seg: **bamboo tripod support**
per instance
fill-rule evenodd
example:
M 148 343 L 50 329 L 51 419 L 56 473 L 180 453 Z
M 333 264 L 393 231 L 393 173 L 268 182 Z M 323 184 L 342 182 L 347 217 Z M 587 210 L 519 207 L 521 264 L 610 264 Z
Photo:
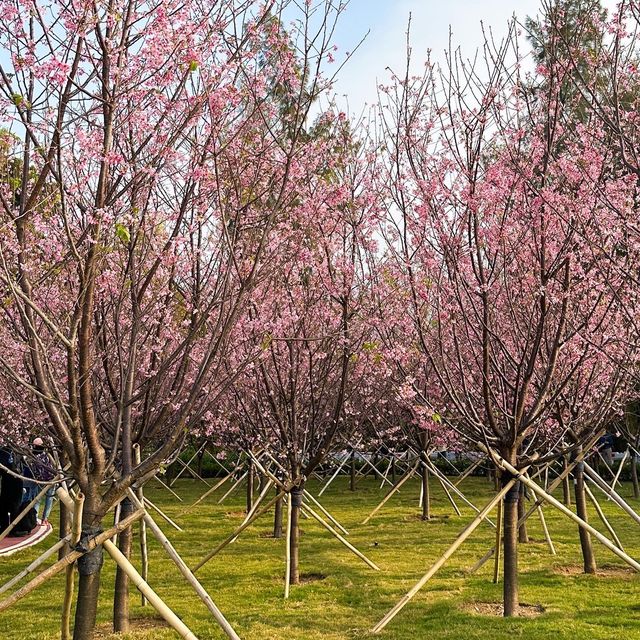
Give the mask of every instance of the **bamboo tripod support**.
M 612 538 L 616 544 L 620 549 L 624 550 L 622 545 L 615 531 L 606 517 L 599 503 L 586 482 L 584 485 L 585 492 L 587 496 L 590 500 L 594 507 L 600 519 L 607 529 Z
M 640 571 L 640 564 L 632 558 L 587 522 L 580 518 L 555 498 L 503 459 L 496 452 L 490 451 L 491 455 L 499 466 L 510 473 L 531 489 L 537 494 L 567 516 L 592 535 L 607 548 L 637 571 Z M 484 444 L 478 442 L 478 445 L 484 448 Z
M 153 519 L 149 513 L 145 511 L 143 518 L 150 530 L 169 556 L 174 562 L 184 577 L 194 589 L 199 597 L 212 614 L 216 621 L 231 640 L 240 640 L 239 637 L 221 612 L 215 604 L 208 593 L 190 570 L 161 529 Z M 143 507 L 135 493 L 129 490 L 129 496 L 133 502 L 138 508 Z
M 414 586 L 372 629 L 372 633 L 376 634 L 381 632 L 392 620 L 447 561 L 482 522 L 485 517 L 502 499 L 515 483 L 515 478 L 509 481 L 487 504 L 476 517 L 463 531 L 449 548 L 445 552 L 440 558 L 418 582 Z
M 398 481 L 390 490 L 383 499 L 366 518 L 362 521 L 361 525 L 367 524 L 372 518 L 386 503 L 401 487 L 404 483 L 412 477 L 420 462 L 419 458 L 410 469 Z
M 155 592 L 142 577 L 135 568 L 111 541 L 108 538 L 103 544 L 106 551 L 126 574 L 132 582 L 156 610 L 179 635 L 186 640 L 197 640 L 197 638 L 182 621 L 164 602 Z
M 72 514 L 72 524 L 70 536 L 70 545 L 75 546 L 79 541 L 81 537 L 83 509 L 84 503 L 84 496 L 81 492 L 72 497 L 66 490 L 61 487 L 58 494 L 60 498 L 70 510 Z M 71 637 L 71 615 L 74 587 L 74 562 L 66 567 L 65 574 L 65 591 L 63 601 L 61 620 L 61 640 L 69 640 Z
M 86 546 L 86 551 L 79 551 L 73 550 L 62 559 L 58 561 L 37 575 L 29 582 L 4 600 L 0 602 L 0 613 L 14 604 L 52 577 L 63 571 L 66 567 L 74 562 L 85 553 L 92 550 L 117 533 L 129 527 L 143 517 L 143 511 L 138 510 L 121 521 L 116 525 L 89 540 Z
M 144 516 L 139 523 L 141 562 L 141 575 L 145 583 L 148 579 L 148 571 L 149 565 L 148 556 L 146 522 Z M 134 462 L 137 467 L 141 462 L 141 451 L 139 443 L 135 443 L 133 446 Z M 139 507 L 144 508 L 144 495 L 142 485 L 134 492 L 138 499 Z M 145 595 L 141 591 L 141 603 L 144 607 L 147 603 Z
M 301 509 L 301 513 L 308 513 L 339 540 L 346 547 L 369 566 L 375 570 L 380 570 L 378 566 L 369 559 L 349 542 L 310 507 L 307 502 Z M 266 475 L 278 486 L 282 488 L 286 486 L 283 482 L 257 461 L 254 461 L 261 470 Z M 308 492 L 303 491 L 303 495 L 306 499 L 310 495 Z M 314 503 L 318 504 L 314 498 Z

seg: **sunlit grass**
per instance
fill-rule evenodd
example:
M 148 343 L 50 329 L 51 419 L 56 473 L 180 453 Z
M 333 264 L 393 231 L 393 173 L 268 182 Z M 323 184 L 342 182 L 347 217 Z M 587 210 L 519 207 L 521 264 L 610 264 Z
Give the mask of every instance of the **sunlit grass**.
M 432 487 L 434 520 L 426 523 L 418 519 L 418 482 L 408 483 L 366 527 L 359 524 L 384 494 L 371 478 L 360 483 L 355 493 L 348 492 L 346 477 L 339 478 L 321 500 L 350 532 L 349 540 L 381 567 L 381 573 L 370 569 L 316 523 L 308 519 L 302 522 L 301 573 L 326 576 L 292 588 L 290 600 L 283 600 L 284 541 L 270 538 L 272 519 L 266 515 L 198 572 L 199 578 L 242 638 L 249 640 L 339 640 L 371 637 L 369 630 L 445 550 L 472 517 L 471 508 L 461 506 L 463 517 L 457 517 L 439 487 Z M 500 601 L 502 584 L 492 585 L 493 562 L 488 563 L 472 577 L 465 572 L 493 545 L 494 530 L 483 524 L 452 559 L 378 637 L 384 639 L 533 639 L 640 639 L 640 577 L 623 569 L 623 563 L 595 541 L 598 562 L 609 571 L 598 577 L 580 575 L 578 570 L 581 560 L 576 527 L 549 506 L 544 511 L 558 554 L 550 556 L 536 514 L 530 519 L 529 532 L 533 542 L 520 546 L 521 602 L 542 605 L 546 613 L 535 619 L 503 619 L 464 612 L 467 603 Z M 194 564 L 240 523 L 245 499 L 242 490 L 220 506 L 214 496 L 185 516 L 184 511 L 207 487 L 191 480 L 179 480 L 176 486 L 184 504 L 152 482 L 147 494 L 186 530 L 180 534 L 156 518 L 189 565 Z M 0 616 L 0 637 L 4 640 L 50 640 L 57 638 L 64 577 L 62 573 Z M 150 584 L 201 640 L 225 637 L 200 601 L 155 540 L 150 539 Z M 603 507 L 629 555 L 640 559 L 640 527 L 609 501 L 602 500 Z M 106 635 L 111 615 L 114 565 L 106 556 L 98 621 Z M 53 542 L 53 538 L 23 554 L 0 560 L 0 580 L 6 581 Z M 492 487 L 484 478 L 466 479 L 461 487 L 478 507 L 491 496 Z M 142 629 L 121 638 L 169 640 L 178 636 L 164 627 Z M 150 607 L 142 608 L 138 591 L 131 591 L 133 617 L 155 617 Z M 633 503 L 628 484 L 621 491 Z M 591 523 L 603 530 L 594 512 Z M 319 485 L 310 482 L 309 488 L 315 495 Z M 136 537 L 134 564 L 139 559 Z

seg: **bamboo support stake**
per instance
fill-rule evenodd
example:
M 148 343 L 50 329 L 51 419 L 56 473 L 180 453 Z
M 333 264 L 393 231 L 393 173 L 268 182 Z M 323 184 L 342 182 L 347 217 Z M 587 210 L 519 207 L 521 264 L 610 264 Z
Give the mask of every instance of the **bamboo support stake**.
M 502 528 L 503 506 L 502 500 L 500 500 L 497 505 L 495 541 L 495 557 L 494 562 L 493 583 L 497 584 L 499 580 L 499 572 L 502 542 Z
M 248 472 L 244 472 L 240 477 L 224 495 L 218 500 L 218 504 L 220 504 L 236 489 L 248 474 Z
M 486 460 L 486 456 L 478 460 L 470 466 L 454 484 L 457 487 L 476 469 Z
M 157 475 L 152 476 L 156 481 L 160 483 L 162 487 L 163 487 L 168 491 L 181 502 L 183 502 L 183 499 L 168 485 L 161 480 Z
M 250 510 L 246 515 L 244 519 L 242 525 L 246 522 L 252 517 L 270 489 L 273 485 L 273 480 L 269 479 L 262 491 L 258 497 L 254 502 Z M 230 541 L 233 543 L 237 540 L 237 536 Z
M 286 560 L 285 583 L 284 599 L 289 599 L 290 587 L 291 555 L 291 546 L 292 524 L 292 517 L 291 500 L 289 500 L 287 504 L 287 518 L 286 541 L 286 547 L 285 554 Z
M 386 503 L 414 473 L 420 462 L 419 458 L 414 464 L 387 494 L 379 505 L 363 520 L 362 525 L 367 524 L 371 519 Z
M 41 572 L 25 585 L 6 599 L 0 602 L 0 613 L 14 604 L 52 577 L 63 571 L 66 567 L 74 562 L 86 552 L 84 551 L 71 550 L 65 557 Z M 115 532 L 119 532 L 129 527 L 143 516 L 143 511 L 138 510 L 112 527 L 100 534 L 90 539 L 87 544 L 86 551 L 89 552 L 112 537 Z
M 615 531 L 609 522 L 604 513 L 599 503 L 595 497 L 587 483 L 585 483 L 584 488 L 586 493 L 593 505 L 598 515 L 605 526 L 609 532 L 612 538 L 617 545 L 620 549 L 624 550 L 622 545 Z
M 480 512 L 476 517 L 463 531 L 454 542 L 431 568 L 397 604 L 373 627 L 372 632 L 376 634 L 381 632 L 387 625 L 406 605 L 418 592 L 426 583 L 446 562 L 482 522 L 485 516 L 501 501 L 504 496 L 515 483 L 517 479 L 513 478 L 506 483 L 505 485 Z
M 464 494 L 459 490 L 457 486 L 450 482 L 449 480 L 435 465 L 431 464 L 432 468 L 432 472 L 437 476 L 440 482 L 445 484 L 449 486 L 452 491 L 477 513 L 479 513 L 479 509 L 464 496 Z M 495 527 L 495 524 L 487 516 L 486 521 L 490 526 Z M 457 515 L 461 515 L 459 511 L 456 506 Z
M 73 601 L 74 583 L 74 562 L 66 567 L 65 574 L 65 590 L 63 598 L 63 602 L 61 620 L 61 640 L 69 640 L 71 637 L 71 613 Z M 84 499 L 84 495 L 80 492 L 71 500 L 65 500 L 65 503 L 68 507 L 72 505 L 73 509 L 72 525 L 70 536 L 70 545 L 75 546 L 80 541 L 82 530 L 82 522 Z M 70 494 L 66 492 L 66 498 L 71 498 Z M 65 490 L 61 488 L 61 492 Z
M 349 535 L 348 531 L 332 516 L 310 492 L 303 488 L 303 494 L 314 503 L 331 522 L 346 535 Z M 259 470 L 272 480 L 275 484 L 281 488 L 285 487 L 284 482 L 262 465 L 258 459 L 250 453 L 250 454 Z M 286 471 L 276 459 L 267 452 L 267 454 L 272 461 L 280 470 L 284 472 Z M 309 516 L 303 513 L 304 518 Z
M 206 445 L 206 443 L 199 448 L 189 460 L 186 464 L 179 458 L 175 458 L 184 466 L 173 479 L 169 484 L 171 488 L 179 478 L 187 469 L 193 460 L 197 457 L 200 452 Z
M 331 515 L 317 499 L 313 497 L 311 493 L 304 488 L 303 492 L 306 497 L 311 500 L 332 523 L 345 535 L 349 535 L 349 532 Z
M 48 490 L 50 485 L 45 485 L 40 491 L 24 508 L 16 517 L 0 534 L 0 541 L 2 541 L 9 533 L 27 514 L 37 501 L 41 499 Z
M 636 570 L 640 572 L 640 564 L 623 551 L 587 522 L 580 518 L 551 495 L 546 492 L 534 482 L 528 478 L 503 459 L 497 453 L 492 452 L 493 457 L 501 467 L 511 473 L 522 482 L 536 493 L 571 519 L 601 542 L 607 548 L 624 561 Z
M 536 503 L 536 509 L 538 513 L 541 523 L 547 544 L 551 555 L 556 555 L 556 551 L 548 529 L 542 506 L 541 504 Z
M 392 458 L 389 458 L 389 461 L 387 467 L 383 476 L 383 479 L 381 483 L 379 488 L 382 489 L 386 480 L 387 482 L 388 480 L 388 475 L 392 465 Z M 388 481 L 390 485 L 393 486 L 393 482 Z
M 192 510 L 195 507 L 203 501 L 225 483 L 228 479 L 232 477 L 234 473 L 239 469 L 236 467 L 218 482 L 210 488 L 195 502 L 184 511 L 185 514 Z
M 271 508 L 277 500 L 283 497 L 290 490 L 288 489 L 280 492 L 261 509 L 255 513 L 249 520 L 247 520 L 213 550 L 206 555 L 192 570 L 193 574 L 197 571 L 205 564 L 225 547 L 245 529 L 249 526 L 259 517 Z
M 141 562 L 141 575 L 144 581 L 148 582 L 148 569 L 149 565 L 148 556 L 146 522 L 144 516 L 139 523 Z M 134 462 L 136 466 L 141 465 L 141 449 L 139 443 L 134 443 L 133 448 Z M 138 499 L 139 508 L 144 508 L 144 496 L 143 487 L 139 486 L 135 493 Z M 147 602 L 145 595 L 141 592 L 141 603 L 143 607 L 146 606 Z
M 144 495 L 144 504 L 146 507 L 150 507 L 154 510 L 169 524 L 178 531 L 181 532 L 184 530 L 180 527 L 168 516 L 158 507 L 150 500 Z
M 318 497 L 321 497 L 326 490 L 334 480 L 342 469 L 345 466 L 349 459 L 349 456 L 347 456 L 344 461 L 340 464 L 334 473 L 329 480 L 319 492 Z
M 59 551 L 70 539 L 70 535 L 68 535 L 61 539 L 48 549 L 19 573 L 3 585 L 0 588 L 0 593 L 3 593 L 14 586 L 30 573 L 31 573 Z
M 135 568 L 120 551 L 110 540 L 105 540 L 103 545 L 105 549 L 131 581 L 145 596 L 148 601 L 165 620 L 180 636 L 186 640 L 198 640 L 197 638 L 175 613 L 170 609 L 141 576 Z
M 121 504 L 119 503 L 115 506 L 114 511 L 114 525 L 115 525 L 119 522 L 120 518 L 121 508 Z M 111 541 L 115 544 L 117 544 L 117 535 L 114 535 Z
M 184 466 L 184 470 L 188 470 L 194 478 L 199 480 L 209 487 L 212 485 L 206 480 L 198 473 L 192 469 L 190 465 L 185 463 L 179 458 L 177 458 L 177 461 Z
M 239 637 L 221 612 L 215 604 L 208 593 L 197 579 L 177 552 L 162 530 L 153 519 L 150 514 L 145 511 L 143 518 L 153 534 L 183 575 L 212 614 L 216 621 L 231 640 L 240 640 Z M 129 495 L 131 499 L 138 508 L 143 508 L 143 506 L 133 491 L 129 490 Z
M 617 472 L 611 485 L 611 489 L 615 491 L 616 484 L 617 484 L 625 462 L 629 454 L 629 449 L 627 448 L 622 458 Z M 607 499 L 610 500 L 610 498 Z
M 583 459 L 585 453 L 581 453 L 578 459 L 575 460 L 569 464 L 565 465 L 562 471 L 551 484 L 548 490 L 549 494 L 564 482 L 564 481 L 578 462 Z M 490 548 L 484 556 L 480 558 L 472 568 L 468 572 L 468 574 L 473 574 L 483 566 L 493 555 L 495 551 L 495 548 Z M 538 498 L 521 519 L 520 517 L 517 524 L 518 527 L 530 517 L 536 509 L 538 505 L 542 505 L 545 500 Z M 589 447 L 585 447 L 584 450 L 586 452 Z M 539 472 L 533 477 L 536 477 L 541 473 Z
M 586 475 L 608 496 L 612 498 L 620 507 L 638 523 L 640 524 L 640 517 L 615 490 L 613 490 L 585 461 L 584 466 L 584 470 Z
M 379 571 L 380 568 L 349 542 L 338 532 L 334 529 L 324 520 L 307 504 L 303 508 L 311 514 L 311 516 L 330 532 L 344 545 L 358 557 L 364 561 L 368 566 L 375 570 Z

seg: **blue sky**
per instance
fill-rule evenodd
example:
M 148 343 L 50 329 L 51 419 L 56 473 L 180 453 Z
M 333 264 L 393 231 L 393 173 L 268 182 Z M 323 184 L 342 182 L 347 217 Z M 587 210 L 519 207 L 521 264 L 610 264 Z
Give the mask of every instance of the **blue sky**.
M 347 94 L 351 113 L 357 115 L 365 104 L 376 100 L 376 85 L 390 78 L 386 66 L 401 72 L 404 65 L 407 22 L 410 12 L 412 16 L 412 45 L 415 62 L 421 64 L 426 60 L 428 48 L 432 50 L 432 60 L 444 63 L 443 51 L 448 47 L 449 26 L 451 25 L 454 43 L 461 46 L 463 54 L 470 57 L 483 42 L 481 23 L 492 28 L 497 39 L 506 33 L 506 25 L 514 13 L 522 20 L 528 15 L 536 15 L 541 5 L 540 0 L 351 0 L 339 23 L 335 39 L 339 48 L 337 60 L 342 60 L 346 51 L 352 50 L 364 34 L 370 29 L 369 36 L 340 74 L 336 88 L 339 104 L 345 105 L 342 95 Z M 611 8 L 616 0 L 604 0 L 603 4 Z

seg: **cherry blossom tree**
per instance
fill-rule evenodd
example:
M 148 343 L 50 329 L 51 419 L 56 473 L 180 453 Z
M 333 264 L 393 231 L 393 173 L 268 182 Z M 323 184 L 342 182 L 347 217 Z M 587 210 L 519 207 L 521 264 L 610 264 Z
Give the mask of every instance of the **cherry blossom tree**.
M 430 388 L 423 389 L 410 378 L 416 405 L 423 414 L 436 414 L 465 440 L 486 444 L 517 468 L 547 460 L 580 444 L 564 440 L 567 428 L 560 415 L 571 414 L 571 421 L 591 425 L 588 412 L 597 406 L 599 415 L 619 410 L 625 388 L 625 374 L 614 375 L 612 362 L 628 348 L 628 327 L 618 307 L 626 285 L 606 257 L 612 255 L 620 228 L 613 210 L 632 214 L 633 184 L 615 170 L 613 154 L 592 140 L 592 130 L 570 118 L 571 110 L 559 99 L 562 77 L 550 78 L 545 94 L 525 92 L 528 83 L 522 72 L 515 27 L 502 45 L 485 45 L 483 69 L 455 55 L 440 75 L 430 64 L 423 76 L 413 77 L 408 70 L 383 92 L 381 144 L 385 154 L 382 187 L 387 192 L 387 247 L 404 279 L 399 293 L 407 299 L 416 342 Z M 517 485 L 504 499 L 504 614 L 518 613 L 517 547 Z

